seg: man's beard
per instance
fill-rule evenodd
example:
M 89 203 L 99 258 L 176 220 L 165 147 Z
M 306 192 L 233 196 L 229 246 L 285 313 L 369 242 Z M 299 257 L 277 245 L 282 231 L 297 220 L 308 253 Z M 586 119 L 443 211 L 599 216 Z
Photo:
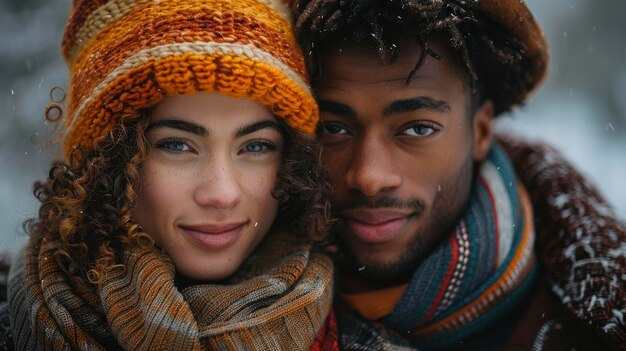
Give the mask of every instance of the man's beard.
M 416 212 L 411 220 L 425 220 L 419 217 L 430 214 L 430 218 L 420 226 L 402 251 L 397 254 L 393 260 L 384 262 L 361 262 L 353 252 L 353 250 L 338 232 L 343 225 L 336 226 L 334 230 L 340 252 L 338 263 L 342 270 L 342 274 L 349 274 L 374 285 L 381 287 L 398 285 L 408 281 L 419 264 L 432 253 L 439 244 L 450 237 L 465 213 L 471 191 L 471 186 L 474 174 L 466 182 L 458 181 L 448 186 L 447 191 L 434 201 L 428 212 L 424 202 L 416 198 L 402 200 L 387 196 L 383 196 L 375 199 L 369 199 L 362 196 L 357 196 L 348 203 L 336 204 L 333 211 L 336 215 L 345 209 L 354 208 L 411 208 Z M 464 171 L 473 173 L 471 161 Z
M 379 262 L 374 261 L 364 262 L 360 262 L 350 246 L 343 239 L 337 234 L 339 250 L 343 253 L 340 264 L 342 267 L 343 274 L 357 275 L 361 279 L 366 280 L 370 283 L 382 287 L 399 285 L 409 280 L 416 268 L 425 258 L 429 256 L 437 245 L 448 238 L 453 231 L 460 218 L 460 214 L 455 216 L 453 220 L 447 220 L 441 217 L 434 218 L 428 225 L 419 229 L 414 233 L 402 252 L 399 252 L 393 261 Z M 434 239 L 429 242 L 424 242 L 425 233 L 432 234 Z M 442 214 L 441 209 L 434 209 L 440 211 Z

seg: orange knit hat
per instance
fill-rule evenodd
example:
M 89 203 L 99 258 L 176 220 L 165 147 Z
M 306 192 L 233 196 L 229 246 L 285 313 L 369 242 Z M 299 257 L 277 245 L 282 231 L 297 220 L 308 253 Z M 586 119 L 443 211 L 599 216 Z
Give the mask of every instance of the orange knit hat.
M 75 147 L 93 148 L 95 140 L 104 136 L 121 116 L 135 115 L 138 111 L 155 105 L 166 95 L 180 95 L 201 92 L 217 92 L 233 97 L 247 97 L 265 105 L 277 116 L 284 119 L 289 126 L 308 134 L 313 134 L 318 118 L 318 109 L 308 86 L 303 57 L 292 33 L 289 10 L 282 0 L 75 0 L 63 38 L 62 50 L 70 72 L 69 99 L 64 127 L 65 154 L 69 155 Z

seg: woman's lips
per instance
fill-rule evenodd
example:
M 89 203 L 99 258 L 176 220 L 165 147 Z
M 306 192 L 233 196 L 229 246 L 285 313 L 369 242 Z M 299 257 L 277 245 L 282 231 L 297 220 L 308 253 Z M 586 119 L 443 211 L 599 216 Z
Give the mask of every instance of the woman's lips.
M 356 237 L 359 241 L 370 244 L 376 244 L 385 242 L 391 240 L 403 232 L 413 212 L 385 209 L 356 209 L 354 210 L 346 210 L 341 213 L 352 235 Z
M 184 233 L 197 243 L 207 248 L 214 249 L 218 249 L 226 247 L 235 242 L 239 236 L 244 226 L 248 222 L 239 222 L 237 223 L 221 223 L 206 225 L 181 225 L 180 227 Z

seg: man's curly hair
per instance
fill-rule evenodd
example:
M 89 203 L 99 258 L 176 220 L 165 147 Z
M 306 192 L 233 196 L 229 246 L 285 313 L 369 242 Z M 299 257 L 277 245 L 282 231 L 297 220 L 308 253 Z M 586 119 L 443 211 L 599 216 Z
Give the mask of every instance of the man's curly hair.
M 294 9 L 296 34 L 303 48 L 313 80 L 320 76 L 322 48 L 329 43 L 338 40 L 346 40 L 371 46 L 384 62 L 393 62 L 399 54 L 399 35 L 408 31 L 412 33 L 423 49 L 414 69 L 407 78 L 407 83 L 423 62 L 426 55 L 439 59 L 439 55 L 429 46 L 428 40 L 439 34 L 449 38 L 449 45 L 457 54 L 456 59 L 467 74 L 473 90 L 474 105 L 488 98 L 494 101 L 496 115 L 508 110 L 534 85 L 529 72 L 529 62 L 524 58 L 525 44 L 481 14 L 476 0 L 300 0 L 295 3 Z
M 55 161 L 46 181 L 34 183 L 34 195 L 41 203 L 38 217 L 25 222 L 25 229 L 36 243 L 43 240 L 56 242 L 57 247 L 55 258 L 63 270 L 96 285 L 110 269 L 122 266 L 121 256 L 125 248 L 134 245 L 151 248 L 154 244 L 152 237 L 133 221 L 131 212 L 136 203 L 137 191 L 141 185 L 139 168 L 149 154 L 150 146 L 144 133 L 147 126 L 147 112 L 139 116 L 125 116 L 118 121 L 107 135 L 97 142 L 94 150 L 75 150 L 68 161 Z M 272 194 L 281 205 L 276 223 L 287 225 L 299 234 L 306 235 L 314 242 L 320 243 L 325 241 L 329 226 L 329 205 L 326 197 L 330 188 L 330 183 L 321 165 L 319 149 L 314 139 L 288 127 L 279 118 L 285 137 L 285 146 L 277 182 Z

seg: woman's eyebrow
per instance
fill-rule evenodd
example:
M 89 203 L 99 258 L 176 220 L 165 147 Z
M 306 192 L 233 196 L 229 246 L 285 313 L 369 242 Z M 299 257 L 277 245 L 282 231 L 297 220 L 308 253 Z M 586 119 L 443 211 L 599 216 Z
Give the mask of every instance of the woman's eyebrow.
M 270 128 L 274 129 L 282 134 L 284 132 L 280 125 L 276 121 L 268 120 L 264 120 L 241 127 L 235 132 L 235 137 L 241 137 L 255 132 L 262 129 L 266 128 Z
M 166 119 L 157 121 L 151 124 L 146 128 L 146 132 L 152 129 L 159 128 L 171 128 L 180 130 L 201 136 L 207 136 L 208 132 L 205 128 L 195 123 L 176 119 Z

